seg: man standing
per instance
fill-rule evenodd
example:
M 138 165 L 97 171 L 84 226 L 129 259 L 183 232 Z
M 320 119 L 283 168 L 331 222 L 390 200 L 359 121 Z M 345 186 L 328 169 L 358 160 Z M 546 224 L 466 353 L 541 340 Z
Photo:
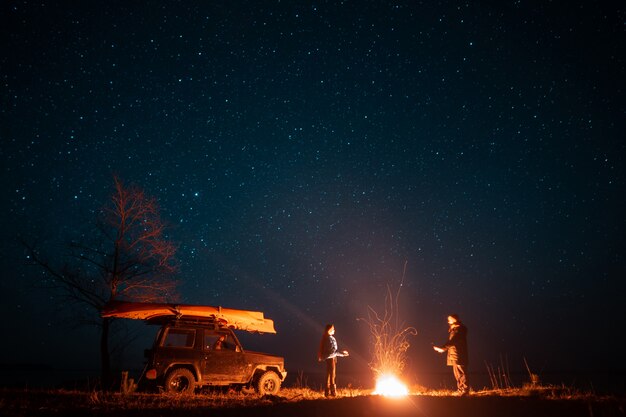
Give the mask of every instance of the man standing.
M 469 389 L 467 373 L 468 359 L 467 336 L 467 327 L 461 323 L 459 316 L 455 314 L 452 314 L 447 317 L 449 328 L 448 330 L 449 334 L 448 340 L 442 347 L 433 346 L 434 350 L 440 353 L 447 351 L 447 365 L 452 366 L 455 379 L 457 383 L 458 393 L 461 395 L 469 395 Z

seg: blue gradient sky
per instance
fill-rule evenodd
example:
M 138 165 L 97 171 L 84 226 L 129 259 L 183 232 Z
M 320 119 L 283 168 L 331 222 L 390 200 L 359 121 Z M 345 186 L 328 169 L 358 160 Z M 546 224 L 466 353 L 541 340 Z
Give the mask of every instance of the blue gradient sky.
M 28 266 L 16 236 L 35 238 L 53 257 L 62 255 L 64 241 L 86 231 L 110 193 L 114 173 L 157 198 L 179 249 L 182 301 L 262 311 L 275 320 L 278 334 L 250 342 L 284 356 L 289 370 L 319 370 L 314 355 L 324 323 L 335 322 L 339 343 L 354 353 L 340 365 L 345 372 L 366 369 L 369 358 L 367 327 L 356 319 L 367 315 L 367 306 L 381 310 L 387 285 L 397 289 L 407 264 L 400 300 L 400 320 L 419 329 L 409 351 L 409 374 L 447 369 L 429 345 L 446 339 L 445 315 L 458 312 L 469 328 L 471 360 L 478 372 L 505 354 L 513 368 L 523 369 L 523 357 L 536 369 L 623 369 L 607 351 L 613 347 L 616 329 L 624 329 L 625 213 L 624 7 L 574 2 L 562 7 L 550 2 L 245 2 L 6 2 L 2 6 L 2 104 L 0 111 L 3 254 L 0 293 L 4 329 L 13 331 L 15 342 L 1 347 L 2 363 L 38 362 L 63 367 L 97 367 L 97 334 L 70 327 L 57 311 L 59 297 L 40 288 L 42 272 Z M 128 361 L 140 361 L 143 345 L 128 351 Z

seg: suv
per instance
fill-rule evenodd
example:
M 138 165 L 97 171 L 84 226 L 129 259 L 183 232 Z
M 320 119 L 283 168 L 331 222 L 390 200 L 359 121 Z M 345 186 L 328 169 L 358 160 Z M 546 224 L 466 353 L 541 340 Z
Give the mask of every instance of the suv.
M 242 388 L 253 388 L 262 395 L 277 393 L 286 376 L 283 358 L 261 353 L 245 352 L 232 330 L 243 330 L 255 333 L 276 333 L 273 320 L 264 317 L 263 312 L 242 310 L 211 306 L 123 301 L 111 301 L 103 307 L 100 315 L 104 318 L 116 318 L 142 320 L 149 324 L 160 324 L 161 328 L 157 335 L 153 347 L 145 352 L 148 362 L 140 379 L 155 388 L 161 388 L 168 392 L 193 393 L 197 387 L 216 386 L 232 386 Z
M 197 387 L 216 386 L 232 386 L 240 388 L 253 388 L 261 395 L 277 393 L 287 374 L 284 367 L 284 361 L 282 357 L 255 352 L 245 351 L 231 329 L 216 322 L 185 320 L 172 320 L 162 325 L 152 348 L 145 351 L 148 362 L 143 376 L 155 387 L 160 388 L 167 392 L 182 393 L 193 393 Z

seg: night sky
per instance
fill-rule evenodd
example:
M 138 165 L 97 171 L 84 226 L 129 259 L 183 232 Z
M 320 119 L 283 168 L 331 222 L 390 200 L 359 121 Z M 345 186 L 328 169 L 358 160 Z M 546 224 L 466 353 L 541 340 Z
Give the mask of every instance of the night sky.
M 617 341 L 623 338 L 626 259 L 625 136 L 626 8 L 617 2 L 490 1 L 467 2 L 413 1 L 351 1 L 338 2 L 212 1 L 2 2 L 0 16 L 1 82 L 0 133 L 2 254 L 0 292 L 3 332 L 11 332 L 0 345 L 1 364 L 40 363 L 59 368 L 98 368 L 98 332 L 69 326 L 58 311 L 59 297 L 41 288 L 45 275 L 29 263 L 18 238 L 36 240 L 50 258 L 60 259 L 68 240 L 91 230 L 98 209 L 108 202 L 115 175 L 157 198 L 178 249 L 181 302 L 256 310 L 275 320 L 277 335 L 244 337 L 256 349 L 284 355 L 288 371 L 322 371 L 315 354 L 324 324 L 334 322 L 340 347 L 351 351 L 352 357 L 340 361 L 338 374 L 368 370 L 368 327 L 356 318 L 367 316 L 367 305 L 381 311 L 387 286 L 396 291 L 407 268 L 400 294 L 400 320 L 418 329 L 408 352 L 407 376 L 420 381 L 427 372 L 447 372 L 444 359 L 429 348 L 447 338 L 446 314 L 458 313 L 469 328 L 470 361 L 476 373 L 506 357 L 512 369 L 524 369 L 524 357 L 534 371 L 624 369 L 623 363 L 615 362 Z M 139 339 L 124 353 L 129 366 L 143 367 L 142 355 L 156 329 L 141 325 Z

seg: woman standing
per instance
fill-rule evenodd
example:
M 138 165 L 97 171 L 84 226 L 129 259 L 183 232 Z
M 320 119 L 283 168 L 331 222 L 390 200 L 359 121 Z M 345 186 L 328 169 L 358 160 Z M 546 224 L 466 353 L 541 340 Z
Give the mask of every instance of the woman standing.
M 349 356 L 348 351 L 344 350 L 340 352 L 338 350 L 337 342 L 334 336 L 335 332 L 334 324 L 327 324 L 324 331 L 320 344 L 318 355 L 318 362 L 324 360 L 326 363 L 326 383 L 325 396 L 336 396 L 336 385 L 335 381 L 336 373 L 336 365 L 337 357 L 345 357 Z

